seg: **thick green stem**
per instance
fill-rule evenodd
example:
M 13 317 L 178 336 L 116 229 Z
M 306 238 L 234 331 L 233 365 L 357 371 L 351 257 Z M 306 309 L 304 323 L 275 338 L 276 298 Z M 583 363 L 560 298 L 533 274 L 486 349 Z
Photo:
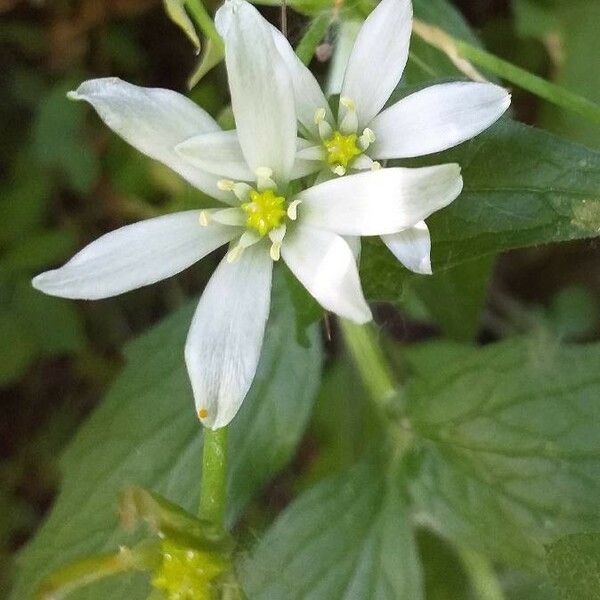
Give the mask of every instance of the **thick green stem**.
M 224 427 L 213 431 L 207 427 L 204 431 L 204 442 L 199 512 L 200 518 L 209 521 L 219 528 L 224 530 L 224 524 L 226 504 L 227 447 L 228 428 Z
M 216 47 L 222 50 L 223 48 L 223 42 L 215 27 L 213 20 L 203 4 L 201 0 L 186 0 L 185 4 L 189 13 L 194 20 L 198 28 L 203 32 L 205 36 L 211 40 Z
M 485 557 L 469 548 L 460 547 L 457 548 L 465 570 L 471 581 L 475 595 L 478 600 L 506 600 L 495 572 L 492 566 Z
M 349 351 L 358 369 L 362 379 L 375 404 L 385 413 L 390 409 L 390 403 L 396 392 L 396 384 L 390 367 L 384 354 L 378 344 L 377 337 L 372 325 L 358 325 L 345 319 L 340 319 L 340 325 Z

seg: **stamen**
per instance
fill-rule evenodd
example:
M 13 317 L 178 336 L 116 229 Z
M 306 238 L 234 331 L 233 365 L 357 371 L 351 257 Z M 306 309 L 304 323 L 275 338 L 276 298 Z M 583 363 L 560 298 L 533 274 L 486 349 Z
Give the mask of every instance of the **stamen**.
M 372 165 L 371 166 L 371 170 L 374 171 L 380 170 L 382 167 L 381 163 L 380 163 L 377 161 L 373 161 Z
M 234 190 L 235 182 L 231 180 L 226 179 L 222 179 L 217 181 L 217 186 L 219 190 L 224 191 L 232 191 Z
M 324 121 L 320 121 L 318 125 L 319 135 L 322 140 L 328 139 L 333 134 L 333 130 L 332 128 L 327 121 L 323 120 Z
M 237 261 L 241 256 L 245 248 L 238 244 L 232 247 L 226 255 L 225 259 L 227 263 L 233 263 Z
M 233 192 L 240 202 L 246 201 L 249 195 L 253 188 L 248 184 L 243 182 L 236 182 L 233 188 Z
M 343 176 L 346 172 L 346 169 L 341 165 L 337 165 L 331 169 L 333 173 L 339 176 Z
M 255 172 L 257 179 L 257 187 L 259 191 L 263 191 L 269 189 L 277 189 L 277 185 L 272 178 L 273 172 L 271 168 L 265 167 L 258 167 Z
M 302 200 L 293 200 L 289 205 L 287 209 L 287 215 L 290 220 L 295 221 L 297 218 L 297 209 L 298 205 L 302 203 Z
M 355 103 L 352 99 L 345 97 L 340 97 L 340 104 L 346 109 L 343 117 L 340 123 L 340 130 L 342 133 L 347 135 L 356 133 L 358 126 L 358 120 Z
M 360 148 L 364 151 L 377 139 L 373 131 L 369 128 L 365 128 L 362 134 L 359 138 L 359 144 Z
M 209 215 L 208 211 L 204 210 L 202 210 L 199 215 L 199 222 L 201 226 L 205 227 L 209 225 Z
M 198 418 L 202 420 L 207 418 L 209 413 L 207 409 L 203 407 L 198 410 Z
M 285 225 L 279 227 L 270 231 L 269 236 L 272 242 L 270 249 L 270 255 L 273 261 L 278 261 L 280 258 L 280 252 L 283 240 L 287 229 Z
M 253 231 L 245 231 L 241 236 L 238 243 L 243 249 L 245 249 L 257 243 L 262 239 L 260 235 Z
M 245 226 L 245 216 L 243 211 L 239 208 L 226 208 L 219 210 L 215 211 L 212 215 L 212 219 L 217 222 L 225 225 L 238 226 Z
M 315 111 L 314 120 L 315 124 L 319 125 L 318 124 L 325 119 L 326 115 L 326 109 L 324 108 L 319 108 Z

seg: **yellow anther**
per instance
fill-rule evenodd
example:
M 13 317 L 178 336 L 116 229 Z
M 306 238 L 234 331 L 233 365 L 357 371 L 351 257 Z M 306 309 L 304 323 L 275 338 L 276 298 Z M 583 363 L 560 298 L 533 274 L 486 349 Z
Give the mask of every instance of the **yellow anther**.
M 338 167 L 342 166 L 343 170 L 342 176 L 345 173 L 351 161 L 358 155 L 362 154 L 362 150 L 357 146 L 357 134 L 343 135 L 340 131 L 336 131 L 330 139 L 324 141 L 324 145 L 328 153 L 327 160 L 333 172 L 340 175 Z
M 250 201 L 242 204 L 241 208 L 247 214 L 246 223 L 247 227 L 256 231 L 263 236 L 273 229 L 279 227 L 286 215 L 285 204 L 285 198 L 281 196 L 277 196 L 273 189 L 266 189 L 262 191 L 253 190 L 250 194 Z
M 209 225 L 209 214 L 206 210 L 202 210 L 199 215 L 199 222 L 201 226 L 205 227 Z
M 343 176 L 346 172 L 346 169 L 341 165 L 337 165 L 331 169 L 334 174 L 339 176 Z
M 359 139 L 359 144 L 360 148 L 364 151 L 375 141 L 376 137 L 374 132 L 369 128 L 365 128 L 362 134 Z
M 371 166 L 371 170 L 374 171 L 380 170 L 382 167 L 381 163 L 380 163 L 377 161 L 373 161 L 372 165 Z
M 205 408 L 201 408 L 200 410 L 199 408 L 198 415 L 199 419 L 206 419 L 208 416 L 208 410 Z

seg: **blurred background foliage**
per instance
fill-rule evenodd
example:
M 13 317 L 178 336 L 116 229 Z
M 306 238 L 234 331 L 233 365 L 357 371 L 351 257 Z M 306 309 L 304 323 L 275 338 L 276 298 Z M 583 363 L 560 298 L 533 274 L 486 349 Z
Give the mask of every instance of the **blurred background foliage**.
M 13 555 L 30 537 L 51 504 L 60 479 L 55 462 L 61 449 L 113 380 L 120 367 L 122 345 L 201 290 L 213 268 L 209 259 L 172 280 L 119 297 L 94 303 L 68 302 L 34 293 L 29 282 L 33 274 L 63 262 L 76 249 L 107 231 L 134 220 L 198 205 L 198 195 L 163 166 L 142 156 L 111 133 L 85 104 L 68 102 L 64 94 L 82 80 L 99 76 L 118 76 L 136 84 L 186 91 L 186 82 L 198 61 L 192 45 L 166 17 L 160 0 L 0 0 L 0 268 L 0 598 L 8 588 Z M 597 340 L 600 291 L 600 252 L 595 241 L 509 252 L 497 261 L 478 335 L 481 343 L 523 331 L 564 339 Z M 600 0 L 457 0 L 453 1 L 492 53 L 600 102 L 600 35 Z M 295 463 L 272 483 L 247 514 L 247 531 L 258 529 L 299 491 L 326 474 L 354 462 L 361 443 L 369 444 L 369 424 L 357 418 L 363 411 L 346 411 L 349 396 L 361 403 L 360 384 L 334 337 L 327 345 L 328 360 L 321 393 L 329 402 L 318 403 Z M 600 130 L 572 115 L 515 89 L 514 116 L 592 148 L 600 148 Z M 438 332 L 420 298 L 407 291 L 400 309 L 385 304 L 377 308 L 378 323 L 397 341 L 410 342 L 435 337 Z M 425 560 L 427 585 L 431 599 L 455 598 L 466 585 L 450 549 L 440 552 L 440 541 L 424 534 L 419 541 Z M 224 70 L 215 68 L 191 92 L 192 98 L 217 118 L 227 122 Z M 516 590 L 514 598 L 534 598 L 538 586 L 507 573 L 506 588 Z M 307 21 L 291 12 L 289 34 L 294 43 L 302 37 Z M 323 72 L 329 53 L 322 46 L 312 64 Z M 270 7 L 264 11 L 275 22 L 279 13 Z

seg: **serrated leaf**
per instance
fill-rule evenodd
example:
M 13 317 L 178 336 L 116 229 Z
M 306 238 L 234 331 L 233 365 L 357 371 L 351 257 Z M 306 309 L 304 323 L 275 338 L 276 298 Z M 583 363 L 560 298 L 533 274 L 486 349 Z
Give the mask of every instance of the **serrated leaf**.
M 409 523 L 407 504 L 399 489 L 387 484 L 379 464 L 364 462 L 331 479 L 324 481 L 299 497 L 276 521 L 241 568 L 242 584 L 251 600 L 283 598 L 287 600 L 338 600 L 356 598 L 363 600 L 418 600 L 423 598 L 422 575 L 412 531 Z
M 600 362 L 600 345 L 559 347 L 544 339 L 516 339 L 477 350 L 449 364 L 444 353 L 438 358 L 433 345 L 428 356 L 429 375 L 415 382 L 408 393 L 410 418 L 415 432 L 427 441 L 422 448 L 413 494 L 424 520 L 451 539 L 486 552 L 491 557 L 526 569 L 541 570 L 545 545 L 563 535 L 600 527 L 600 515 L 597 500 L 600 493 Z
M 431 233 L 433 270 L 437 272 L 460 266 L 481 257 L 516 248 L 598 236 L 600 232 L 600 153 L 559 139 L 549 134 L 506 119 L 475 139 L 455 149 L 421 160 L 417 164 L 460 163 L 463 172 L 464 191 L 450 206 L 434 214 L 428 221 Z M 365 292 L 370 299 L 397 300 L 401 294 L 402 279 L 408 274 L 381 243 L 371 238 L 363 245 L 362 270 Z
M 12 599 L 29 600 L 38 582 L 55 568 L 77 558 L 91 554 L 114 551 L 125 538 L 118 525 L 116 510 L 119 492 L 129 485 L 142 485 L 194 512 L 197 505 L 202 443 L 201 429 L 194 414 L 192 397 L 183 359 L 183 347 L 194 307 L 189 305 L 128 346 L 126 366 L 105 400 L 81 429 L 63 457 L 62 466 L 64 481 L 61 493 L 48 520 L 19 558 L 20 569 Z M 232 426 L 229 439 L 231 461 L 229 466 L 228 521 L 232 523 L 249 500 L 291 457 L 307 422 L 320 374 L 321 356 L 318 332 L 312 329 L 310 349 L 295 344 L 293 311 L 284 286 L 279 282 L 273 292 L 272 310 L 258 372 L 252 388 Z M 105 598 L 141 599 L 147 595 L 147 580 L 134 575 L 107 581 L 73 595 L 73 600 Z
M 548 547 L 547 552 L 547 563 L 548 571 L 560 592 L 562 600 L 600 600 L 600 533 L 583 534 L 571 535 L 561 539 Z

